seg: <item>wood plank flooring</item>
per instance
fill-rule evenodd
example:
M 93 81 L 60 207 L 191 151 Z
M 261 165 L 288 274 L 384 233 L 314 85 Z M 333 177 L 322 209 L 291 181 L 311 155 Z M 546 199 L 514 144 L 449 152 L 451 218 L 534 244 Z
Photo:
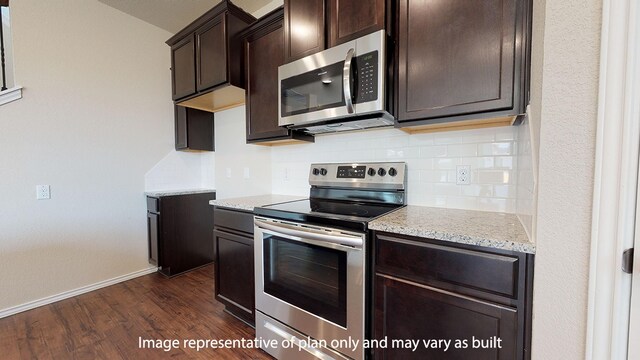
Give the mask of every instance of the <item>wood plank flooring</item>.
M 223 311 L 224 306 L 213 298 L 213 266 L 209 265 L 176 277 L 168 279 L 157 273 L 141 277 L 42 307 L 14 315 L 0 320 L 0 359 L 120 359 L 198 358 L 219 359 L 274 359 L 260 350 L 254 349 L 210 349 L 200 350 L 184 348 L 182 341 L 192 339 L 253 339 L 255 334 L 252 328 Z M 139 349 L 139 339 L 167 340 L 178 339 L 181 347 L 167 352 L 161 349 Z

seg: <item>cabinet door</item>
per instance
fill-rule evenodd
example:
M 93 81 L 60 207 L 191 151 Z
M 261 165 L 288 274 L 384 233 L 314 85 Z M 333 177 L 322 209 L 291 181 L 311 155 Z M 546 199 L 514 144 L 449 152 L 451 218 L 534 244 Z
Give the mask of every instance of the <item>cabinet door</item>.
M 187 129 L 187 108 L 180 106 L 175 105 L 174 109 L 175 115 L 175 149 L 178 150 L 184 149 L 188 147 L 187 138 L 188 134 Z
M 195 63 L 194 59 L 195 51 L 194 40 L 193 36 L 187 36 L 186 38 L 177 43 L 171 48 L 172 74 L 172 98 L 175 100 L 194 94 L 196 92 L 195 79 Z
M 324 34 L 325 30 L 324 23 L 325 16 L 324 9 L 324 0 L 284 0 L 285 18 L 285 61 L 289 62 L 317 52 L 324 49 L 325 38 Z
M 253 239 L 248 237 L 240 236 L 222 231 L 215 230 L 214 235 L 217 257 L 215 264 L 216 270 L 215 291 L 216 299 L 224 303 L 229 311 L 251 323 L 254 323 L 254 304 L 255 300 L 254 289 L 254 268 Z
M 436 289 L 376 274 L 375 287 L 375 313 L 374 334 L 377 339 L 387 338 L 389 343 L 387 348 L 377 348 L 375 359 L 522 359 L 523 354 L 517 352 L 517 310 Z M 452 340 L 448 350 L 428 348 L 421 342 L 415 351 L 411 349 L 402 349 L 391 345 L 394 339 L 398 340 L 413 339 L 419 340 L 428 339 L 437 339 Z M 467 340 L 467 348 L 455 348 L 455 340 Z M 474 348 L 474 339 L 485 345 L 493 345 L 492 348 Z
M 159 267 L 160 265 L 158 262 L 158 245 L 159 237 L 158 239 L 159 231 L 159 215 L 157 214 L 147 212 L 148 238 L 148 245 L 149 259 L 149 263 Z
M 187 111 L 187 140 L 189 149 L 194 150 L 215 151 L 214 120 L 214 113 L 209 112 L 196 109 L 188 108 Z
M 196 79 L 197 91 L 202 91 L 227 81 L 227 49 L 225 19 L 225 14 L 220 14 L 195 32 L 196 41 L 196 56 L 197 74 Z
M 337 45 L 357 38 L 384 28 L 385 16 L 385 0 L 372 0 L 368 1 L 352 0 L 328 0 L 329 26 L 328 24 L 329 36 L 329 47 Z
M 515 41 L 516 31 L 516 3 L 522 0 L 430 0 L 418 1 L 400 0 L 398 5 L 397 78 L 397 120 L 402 121 L 451 116 L 513 108 L 514 64 L 517 45 Z
M 248 38 L 245 44 L 246 56 L 246 77 L 247 81 L 246 110 L 246 136 L 247 140 L 265 139 L 288 135 L 288 130 L 278 126 L 278 104 L 280 100 L 278 90 L 278 67 L 284 63 L 284 32 L 281 20 L 263 31 L 255 34 Z

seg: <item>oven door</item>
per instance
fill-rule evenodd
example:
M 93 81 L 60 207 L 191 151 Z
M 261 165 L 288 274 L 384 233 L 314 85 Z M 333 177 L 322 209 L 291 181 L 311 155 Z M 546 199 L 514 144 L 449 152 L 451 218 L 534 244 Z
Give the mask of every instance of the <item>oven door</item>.
M 256 309 L 261 312 L 298 331 L 317 340 L 326 340 L 328 344 L 333 340 L 344 340 L 345 345 L 349 338 L 359 341 L 360 346 L 364 337 L 364 264 L 365 255 L 364 244 L 365 234 L 310 226 L 257 217 L 255 217 L 255 259 Z M 363 350 L 359 346 L 354 350 L 347 347 L 334 349 L 353 358 L 359 359 L 363 357 Z

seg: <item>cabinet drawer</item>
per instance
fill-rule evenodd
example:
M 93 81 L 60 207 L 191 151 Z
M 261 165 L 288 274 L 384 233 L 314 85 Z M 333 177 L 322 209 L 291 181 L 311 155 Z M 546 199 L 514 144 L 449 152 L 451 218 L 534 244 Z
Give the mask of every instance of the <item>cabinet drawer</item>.
M 151 197 L 147 197 L 147 211 L 154 213 L 158 213 L 159 211 L 159 199 L 157 198 Z
M 248 212 L 229 210 L 216 207 L 214 211 L 214 223 L 215 227 L 219 227 L 231 229 L 251 234 L 253 234 L 253 214 Z
M 376 234 L 376 272 L 386 273 L 399 277 L 422 283 L 450 289 L 460 293 L 477 295 L 479 291 L 516 299 L 518 292 L 518 277 L 519 259 L 516 255 L 512 256 L 439 245 L 427 242 L 393 237 Z

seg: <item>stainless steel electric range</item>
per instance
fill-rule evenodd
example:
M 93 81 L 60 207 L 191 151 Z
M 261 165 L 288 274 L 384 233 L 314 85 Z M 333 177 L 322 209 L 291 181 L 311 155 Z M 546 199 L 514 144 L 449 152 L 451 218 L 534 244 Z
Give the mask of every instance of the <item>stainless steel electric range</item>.
M 312 164 L 309 175 L 310 195 L 308 199 L 254 208 L 256 305 L 256 336 L 268 340 L 275 339 L 281 345 L 262 349 L 278 359 L 364 359 L 362 344 L 365 334 L 366 259 L 368 255 L 368 222 L 405 205 L 406 164 L 395 162 L 370 163 Z

